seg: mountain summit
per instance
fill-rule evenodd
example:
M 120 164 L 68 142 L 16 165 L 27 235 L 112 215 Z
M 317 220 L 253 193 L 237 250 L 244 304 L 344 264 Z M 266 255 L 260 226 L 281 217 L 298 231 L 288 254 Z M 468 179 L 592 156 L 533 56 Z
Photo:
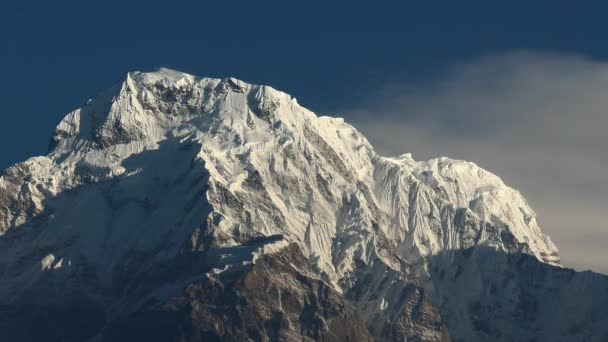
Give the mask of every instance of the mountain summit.
M 11 340 L 84 341 L 159 340 L 346 341 L 444 341 L 529 340 L 600 341 L 608 338 L 608 279 L 600 274 L 575 272 L 561 267 L 556 247 L 540 230 L 534 213 L 520 193 L 473 163 L 445 158 L 417 162 L 408 155 L 390 159 L 376 154 L 366 138 L 340 118 L 318 117 L 289 95 L 267 86 L 251 85 L 238 80 L 201 78 L 165 68 L 151 73 L 131 72 L 124 80 L 63 118 L 52 136 L 49 153 L 9 167 L 0 176 L 0 323 Z

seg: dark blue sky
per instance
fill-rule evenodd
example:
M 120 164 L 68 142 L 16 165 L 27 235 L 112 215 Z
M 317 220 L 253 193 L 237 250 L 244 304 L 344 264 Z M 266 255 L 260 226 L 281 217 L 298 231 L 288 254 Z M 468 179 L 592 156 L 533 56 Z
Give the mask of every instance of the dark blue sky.
M 52 129 L 67 112 L 81 105 L 100 90 L 113 84 L 129 70 L 153 70 L 162 65 L 198 75 L 218 77 L 234 76 L 249 82 L 268 84 L 295 95 L 301 103 L 315 111 L 328 112 L 355 105 L 363 92 L 380 84 L 405 82 L 410 83 L 431 79 L 446 66 L 486 55 L 521 49 L 581 53 L 601 60 L 608 57 L 606 9 L 598 6 L 585 8 L 548 2 L 552 6 L 529 5 L 526 1 L 467 2 L 468 6 L 439 4 L 425 6 L 412 2 L 301 2 L 297 5 L 280 2 L 229 1 L 85 1 L 43 1 L 1 2 L 0 7 L 0 63 L 3 69 L 0 91 L 2 123 L 0 127 L 0 168 L 45 151 Z

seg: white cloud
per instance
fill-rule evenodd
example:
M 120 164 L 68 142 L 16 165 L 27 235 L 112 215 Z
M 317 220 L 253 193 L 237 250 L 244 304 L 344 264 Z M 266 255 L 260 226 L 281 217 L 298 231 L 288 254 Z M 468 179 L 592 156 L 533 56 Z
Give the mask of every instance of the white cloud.
M 556 242 L 565 265 L 581 269 L 590 269 L 608 274 L 608 260 L 605 247 L 608 243 L 608 157 L 608 63 L 588 59 L 584 56 L 519 52 L 500 56 L 486 57 L 469 64 L 456 66 L 444 72 L 444 78 L 416 84 L 391 84 L 378 89 L 357 106 L 340 114 L 348 118 L 365 134 L 380 153 L 396 155 L 411 151 L 416 159 L 425 159 L 441 155 L 473 161 L 499 175 L 508 184 L 520 190 L 536 210 L 543 229 Z

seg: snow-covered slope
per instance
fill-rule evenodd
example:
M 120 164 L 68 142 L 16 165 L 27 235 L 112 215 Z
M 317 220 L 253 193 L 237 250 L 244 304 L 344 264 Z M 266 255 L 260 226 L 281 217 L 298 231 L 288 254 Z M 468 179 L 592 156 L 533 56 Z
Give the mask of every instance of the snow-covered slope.
M 297 246 L 318 278 L 353 304 L 373 332 L 396 339 L 414 333 L 429 340 L 442 338 L 440 318 L 435 328 L 409 320 L 400 336 L 387 326 L 412 313 L 411 300 L 428 301 L 428 312 L 435 310 L 432 303 L 440 298 L 429 266 L 432 260 L 445 260 L 446 267 L 455 261 L 449 256 L 476 246 L 499 253 L 527 254 L 541 263 L 560 266 L 557 250 L 551 240 L 541 232 L 534 213 L 520 193 L 506 186 L 498 177 L 469 162 L 442 158 L 416 162 L 409 154 L 390 159 L 376 154 L 367 140 L 357 130 L 339 118 L 319 117 L 299 105 L 293 97 L 269 87 L 246 84 L 240 80 L 200 78 L 164 68 L 152 73 L 130 72 L 124 81 L 67 115 L 56 128 L 48 155 L 29 159 L 6 170 L 0 178 L 0 267 L 2 271 L 0 297 L 5 305 L 25 300 L 50 280 L 60 287 L 75 280 L 87 298 L 102 305 L 106 321 L 135 310 L 152 298 L 161 301 L 200 275 L 223 274 L 250 264 L 265 254 L 280 253 L 289 245 Z M 187 254 L 193 263 L 176 278 L 169 277 L 177 259 Z M 194 267 L 199 254 L 204 268 Z

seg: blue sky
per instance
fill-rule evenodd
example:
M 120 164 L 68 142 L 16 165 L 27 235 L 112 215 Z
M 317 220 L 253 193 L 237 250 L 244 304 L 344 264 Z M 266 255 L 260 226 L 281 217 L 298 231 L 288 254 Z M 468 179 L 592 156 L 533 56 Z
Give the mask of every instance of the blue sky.
M 469 6 L 438 4 L 434 6 L 421 4 L 426 2 L 324 2 L 242 1 L 52 1 L 5 1 L 0 4 L 0 62 L 3 67 L 0 95 L 3 123 L 0 127 L 1 168 L 31 155 L 43 153 L 52 128 L 64 114 L 73 109 L 132 70 L 149 70 L 164 66 L 200 75 L 221 77 L 232 76 L 254 83 L 268 84 L 297 96 L 300 102 L 316 111 L 330 112 L 355 104 L 361 93 L 388 82 L 412 82 L 431 79 L 447 66 L 490 54 L 517 49 L 572 51 L 599 58 L 608 57 L 608 48 L 603 34 L 608 33 L 604 9 L 595 7 L 582 8 L 550 2 L 553 8 L 527 4 L 523 1 L 467 2 Z
M 0 2 L 0 64 L 3 68 L 0 86 L 1 121 L 0 130 L 0 169 L 31 156 L 44 154 L 53 128 L 65 114 L 133 70 L 149 71 L 163 66 L 202 76 L 239 78 L 251 83 L 267 84 L 296 96 L 301 104 L 318 113 L 342 116 L 364 132 L 380 152 L 390 154 L 413 152 L 414 157 L 427 158 L 441 154 L 474 161 L 501 176 L 510 185 L 521 190 L 537 211 L 542 228 L 554 238 L 567 266 L 608 272 L 608 262 L 600 258 L 608 241 L 608 227 L 602 215 L 608 210 L 608 153 L 604 151 L 608 101 L 603 89 L 608 89 L 608 42 L 608 6 L 600 2 L 544 1 L 469 1 L 464 2 L 362 1 L 126 1 L 52 0 Z

